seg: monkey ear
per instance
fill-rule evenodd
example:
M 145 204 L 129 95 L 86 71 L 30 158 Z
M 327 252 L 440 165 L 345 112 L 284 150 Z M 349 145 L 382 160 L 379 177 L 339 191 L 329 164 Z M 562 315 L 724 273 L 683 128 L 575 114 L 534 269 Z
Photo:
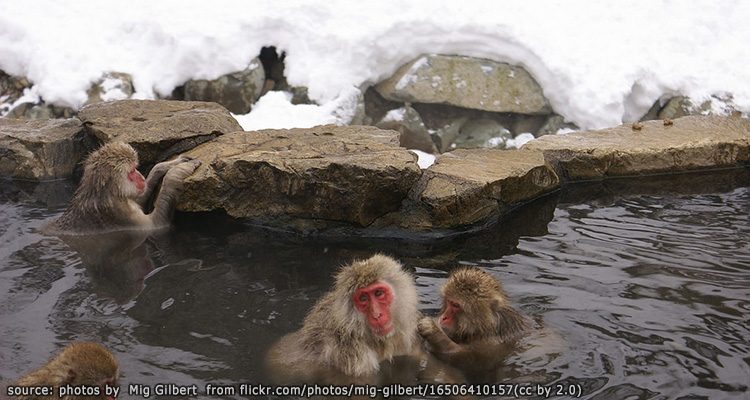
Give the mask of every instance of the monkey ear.
M 73 383 L 76 377 L 77 376 L 75 371 L 71 368 L 72 369 L 69 369 L 64 383 L 68 384 Z

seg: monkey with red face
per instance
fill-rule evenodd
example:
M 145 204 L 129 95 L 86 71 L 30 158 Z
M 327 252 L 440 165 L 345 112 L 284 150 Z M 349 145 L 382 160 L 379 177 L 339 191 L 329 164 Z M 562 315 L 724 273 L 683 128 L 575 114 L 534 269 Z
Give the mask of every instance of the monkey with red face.
M 84 164 L 84 173 L 80 184 L 68 208 L 60 217 L 45 228 L 46 232 L 59 235 L 95 233 L 137 228 L 144 229 L 162 228 L 168 226 L 175 204 L 177 195 L 182 192 L 184 179 L 191 174 L 200 165 L 200 161 L 181 156 L 171 161 L 159 163 L 153 167 L 146 179 L 138 170 L 138 154 L 129 144 L 121 142 L 110 142 L 90 154 Z M 162 185 L 154 203 L 154 210 L 147 215 L 143 209 L 161 180 Z
M 443 305 L 437 320 L 425 317 L 421 319 L 418 326 L 419 332 L 427 342 L 431 351 L 437 358 L 457 367 L 464 371 L 486 371 L 498 366 L 516 347 L 516 343 L 530 331 L 532 324 L 531 320 L 521 314 L 512 307 L 499 281 L 486 272 L 477 268 L 470 267 L 458 269 L 452 272 L 442 289 Z
M 413 375 L 415 379 L 456 382 L 462 379 L 460 374 L 430 357 L 423 350 L 416 326 L 422 314 L 417 310 L 418 298 L 413 279 L 395 259 L 382 255 L 376 255 L 366 260 L 354 262 L 342 268 L 336 275 L 334 287 L 316 303 L 305 319 L 301 329 L 285 336 L 272 346 L 266 359 L 268 369 L 274 379 L 280 383 L 315 383 L 334 384 L 357 383 L 382 383 L 383 375 L 390 375 L 404 380 L 404 370 Z M 415 362 L 401 362 L 405 359 L 416 360 Z

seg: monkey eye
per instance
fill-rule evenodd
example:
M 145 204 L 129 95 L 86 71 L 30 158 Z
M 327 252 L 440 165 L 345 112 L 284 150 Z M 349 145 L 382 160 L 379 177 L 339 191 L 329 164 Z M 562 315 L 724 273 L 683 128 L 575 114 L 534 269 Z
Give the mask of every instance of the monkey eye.
M 367 301 L 368 299 L 367 295 L 365 294 L 361 294 L 359 297 L 359 301 L 363 303 Z
M 384 290 L 380 289 L 377 289 L 374 293 L 375 297 L 381 298 L 384 294 Z
M 449 303 L 452 308 L 459 309 L 461 308 L 459 303 L 454 302 L 453 301 L 449 302 Z

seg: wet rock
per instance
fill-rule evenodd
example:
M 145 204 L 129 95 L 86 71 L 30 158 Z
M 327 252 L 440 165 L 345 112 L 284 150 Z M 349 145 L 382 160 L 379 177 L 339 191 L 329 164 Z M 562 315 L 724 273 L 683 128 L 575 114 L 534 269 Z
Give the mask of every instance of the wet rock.
M 227 74 L 213 80 L 191 80 L 185 83 L 183 90 L 184 101 L 203 101 L 219 103 L 235 114 L 247 114 L 251 109 L 254 102 L 259 98 L 265 82 L 265 74 L 261 62 L 256 57 L 245 70 Z
M 414 149 L 433 154 L 438 152 L 429 132 L 417 111 L 407 104 L 403 107 L 389 111 L 376 126 L 382 129 L 390 130 L 394 130 L 400 133 L 399 142 L 399 146 L 409 149 Z
M 71 176 L 75 168 L 86 152 L 83 135 L 83 127 L 78 119 L 31 120 L 0 118 L 0 177 L 34 180 L 44 180 L 66 178 Z
M 134 88 L 131 75 L 125 73 L 115 72 L 107 72 L 95 83 L 91 87 L 87 92 L 88 98 L 85 105 L 91 104 L 104 101 L 121 100 L 130 98 L 134 92 Z
M 395 225 L 407 230 L 454 229 L 478 223 L 505 212 L 514 205 L 527 201 L 559 187 L 558 177 L 545 162 L 542 153 L 483 149 L 466 150 L 460 149 L 440 156 L 435 164 L 426 170 L 410 194 L 409 200 L 398 214 L 390 214 L 377 222 L 382 226 Z
M 393 101 L 448 104 L 461 107 L 494 112 L 509 112 L 527 114 L 546 114 L 552 111 L 539 85 L 523 68 L 489 60 L 458 56 L 434 55 L 425 55 L 399 68 L 394 75 L 376 86 L 377 91 L 385 98 Z
M 121 100 L 123 101 L 102 102 L 86 106 L 80 110 L 79 117 L 84 124 L 87 132 L 101 142 L 117 140 L 129 143 L 139 152 L 141 164 L 150 164 L 165 160 L 176 154 L 181 153 L 222 134 L 243 130 L 225 108 L 215 103 L 159 100 Z
M 238 132 L 222 136 L 192 150 L 187 154 L 202 160 L 203 164 L 186 182 L 186 190 L 179 199 L 178 208 L 187 211 L 206 211 L 220 209 L 235 217 L 246 217 L 273 224 L 282 220 L 285 227 L 303 231 L 312 226 L 326 226 L 337 223 L 365 226 L 384 214 L 397 210 L 421 174 L 414 154 L 398 146 L 398 133 L 367 126 L 336 126 L 328 125 L 308 129 L 268 130 L 253 132 Z
M 641 122 L 641 130 L 634 130 L 631 124 L 595 131 L 577 132 L 566 135 L 551 135 L 540 138 L 525 145 L 522 150 L 543 152 L 547 161 L 554 165 L 560 176 L 570 180 L 580 180 L 662 173 L 683 172 L 702 169 L 735 166 L 750 163 L 750 120 L 736 117 L 698 116 L 689 116 L 673 120 L 671 124 L 665 124 L 662 120 Z

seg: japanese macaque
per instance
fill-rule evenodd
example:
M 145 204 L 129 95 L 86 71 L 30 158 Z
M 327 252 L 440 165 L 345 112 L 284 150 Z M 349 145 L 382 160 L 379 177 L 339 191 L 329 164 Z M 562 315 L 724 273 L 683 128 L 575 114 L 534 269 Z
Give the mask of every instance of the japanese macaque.
M 200 161 L 181 156 L 171 161 L 156 164 L 145 179 L 137 169 L 138 163 L 138 154 L 129 144 L 121 142 L 110 142 L 90 154 L 84 164 L 84 173 L 80 184 L 67 210 L 55 221 L 44 229 L 48 232 L 55 234 L 80 234 L 138 228 L 143 229 L 168 227 L 175 204 L 177 195 L 183 191 L 183 180 L 192 173 L 200 165 Z M 161 180 L 162 184 L 154 203 L 154 210 L 147 215 L 143 209 Z
M 118 364 L 114 356 L 105 348 L 99 344 L 87 342 L 70 344 L 42 367 L 21 378 L 7 389 L 7 394 L 13 400 L 31 400 L 52 399 L 75 400 L 113 399 L 112 395 L 107 395 L 106 386 L 119 390 L 117 381 L 119 374 Z M 88 396 L 71 394 L 67 394 L 62 391 L 77 387 L 82 390 L 84 384 L 87 388 Z M 53 394 L 48 396 L 33 392 L 41 387 L 53 387 Z M 91 395 L 94 390 L 100 395 Z M 57 396 L 63 394 L 62 398 Z
M 415 329 L 421 315 L 417 308 L 418 300 L 413 277 L 402 269 L 401 264 L 388 256 L 376 255 L 366 260 L 354 262 L 342 268 L 336 275 L 334 287 L 319 300 L 308 314 L 300 330 L 282 337 L 270 350 L 267 356 L 267 366 L 273 378 L 280 383 L 320 383 L 329 384 L 360 383 L 379 383 L 381 368 L 391 371 L 403 360 L 393 361 L 402 356 L 409 356 L 422 361 L 428 356 L 421 347 L 421 339 Z M 424 373 L 431 379 L 455 380 L 455 376 L 436 367 Z M 417 370 L 421 367 L 419 362 L 409 364 Z M 416 376 L 420 371 L 412 371 Z
M 422 318 L 418 326 L 419 332 L 427 342 L 432 353 L 438 358 L 464 371 L 475 371 L 492 369 L 502 363 L 503 359 L 515 349 L 515 344 L 531 330 L 532 321 L 515 310 L 510 304 L 500 282 L 489 274 L 477 268 L 468 267 L 458 269 L 452 272 L 442 289 L 443 301 L 441 313 L 436 320 L 432 318 Z

